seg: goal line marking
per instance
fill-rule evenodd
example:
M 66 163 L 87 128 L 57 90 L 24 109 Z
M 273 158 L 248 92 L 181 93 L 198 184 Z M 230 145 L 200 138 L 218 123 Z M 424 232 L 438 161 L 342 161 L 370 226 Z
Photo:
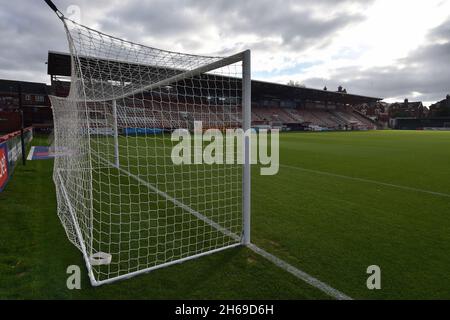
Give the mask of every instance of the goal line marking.
M 249 244 L 248 247 L 249 249 L 265 258 L 277 266 L 286 271 L 290 273 L 299 279 L 320 290 L 330 296 L 338 300 L 352 300 L 352 298 L 338 290 L 333 288 L 327 284 L 323 282 L 303 271 L 295 267 L 283 260 L 271 254 L 257 246 L 253 244 Z
M 338 300 L 351 300 L 353 299 L 338 290 L 333 288 L 325 283 L 286 262 L 251 243 L 247 247 L 254 252 L 258 254 L 282 269 L 288 272 L 303 281 L 330 296 Z M 198 218 L 230 237 L 239 242 L 240 237 L 193 209 L 173 197 L 162 191 L 147 181 L 132 173 L 122 168 L 115 166 L 111 161 L 104 160 L 121 172 L 135 179 L 139 182 L 148 187 L 148 188 L 189 212 Z
M 368 183 L 380 185 L 395 188 L 411 191 L 418 192 L 444 197 L 450 197 L 450 194 L 438 192 L 417 188 L 406 186 L 393 184 L 369 179 L 355 177 L 339 174 L 323 171 L 311 169 L 303 168 L 303 167 L 281 164 L 280 163 L 280 167 L 284 167 L 317 174 L 322 175 L 340 178 L 350 180 Z
M 30 149 L 29 153 L 27 157 L 27 160 L 32 160 L 32 159 L 34 152 L 35 146 L 32 146 Z

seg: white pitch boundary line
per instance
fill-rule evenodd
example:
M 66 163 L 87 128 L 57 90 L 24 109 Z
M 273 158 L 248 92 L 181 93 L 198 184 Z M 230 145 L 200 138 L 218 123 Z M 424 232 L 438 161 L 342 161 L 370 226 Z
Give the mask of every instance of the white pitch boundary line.
M 352 298 L 346 295 L 338 290 L 333 288 L 325 283 L 297 268 L 284 261 L 253 244 L 249 244 L 248 246 L 251 250 L 265 258 L 281 268 L 307 283 L 312 286 L 320 290 L 330 296 L 338 300 L 352 300 Z
M 280 164 L 280 167 L 284 167 L 317 174 L 335 177 L 362 182 L 375 184 L 400 189 L 417 192 L 429 194 L 437 196 L 450 197 L 450 194 L 438 192 L 417 188 L 407 186 L 399 185 L 373 180 L 349 176 L 323 171 L 311 169 L 307 169 L 302 167 Z
M 338 300 L 352 300 L 352 298 L 312 276 L 273 255 L 253 244 L 249 244 L 247 248 L 260 255 L 284 270 L 290 273 L 299 279 L 318 289 L 328 295 Z M 153 191 L 189 212 L 198 218 L 230 237 L 237 241 L 241 239 L 239 236 L 231 232 L 205 216 L 174 198 L 143 179 L 131 173 L 124 169 L 115 166 L 112 162 L 105 160 L 111 165 L 118 169 L 121 172 L 135 179 L 146 186 Z
M 27 157 L 27 160 L 32 160 L 32 159 L 34 152 L 35 146 L 32 146 Z

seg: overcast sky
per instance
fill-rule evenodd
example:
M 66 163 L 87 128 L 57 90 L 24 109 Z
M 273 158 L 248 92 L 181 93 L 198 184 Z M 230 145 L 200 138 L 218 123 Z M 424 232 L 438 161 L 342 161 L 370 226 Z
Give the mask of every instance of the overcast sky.
M 406 99 L 423 101 L 427 104 L 444 98 L 450 91 L 450 0 L 374 0 L 370 1 L 346 0 L 336 1 L 328 0 L 97 0 L 53 0 L 59 9 L 68 16 L 80 17 L 81 23 L 110 34 L 147 45 L 170 50 L 210 55 L 225 55 L 248 49 L 252 49 L 252 78 L 285 83 L 290 80 L 298 81 L 309 87 L 322 88 L 326 85 L 329 90 L 335 90 L 340 83 L 351 93 L 382 97 L 389 102 Z M 43 1 L 3 1 L 0 13 L 0 78 L 49 82 L 45 64 L 48 50 L 67 51 L 67 44 L 61 23 Z

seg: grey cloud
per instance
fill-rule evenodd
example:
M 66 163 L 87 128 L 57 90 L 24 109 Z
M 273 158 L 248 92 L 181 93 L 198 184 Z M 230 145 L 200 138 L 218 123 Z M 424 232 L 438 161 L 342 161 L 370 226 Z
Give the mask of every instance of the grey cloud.
M 10 1 L 2 4 L 2 10 L 0 13 L 0 37 L 3 43 L 0 49 L 0 78 L 5 74 L 10 74 L 15 70 L 24 74 L 45 74 L 46 68 L 44 63 L 46 60 L 46 52 L 49 47 L 59 47 L 58 42 L 64 41 L 64 34 L 60 24 L 58 24 L 58 19 L 49 19 L 52 14 L 42 8 L 44 8 L 41 1 Z M 44 77 L 39 77 L 40 81 Z
M 142 3 L 141 1 L 130 1 L 112 9 L 106 18 L 100 21 L 102 28 L 116 34 L 129 35 L 138 29 L 141 34 L 148 34 L 154 37 L 169 37 L 189 48 L 189 38 L 194 36 L 201 37 L 206 27 L 214 28 L 221 37 L 233 38 L 234 36 L 246 34 L 256 36 L 263 42 L 269 37 L 279 37 L 286 49 L 300 50 L 308 46 L 321 43 L 329 37 L 337 30 L 351 23 L 362 21 L 363 17 L 358 14 L 345 13 L 346 3 L 359 2 L 350 0 L 341 2 L 337 6 L 334 1 L 327 0 L 313 1 L 260 0 L 256 1 L 228 0 L 205 1 L 193 0 L 179 1 L 155 0 Z M 315 17 L 312 8 L 325 8 L 321 12 L 330 12 L 329 16 L 325 18 Z M 294 10 L 294 5 L 301 5 L 305 8 Z M 330 6 L 335 8 L 330 11 Z
M 208 8 L 211 15 L 224 17 L 226 22 L 224 26 L 227 31 L 260 35 L 264 37 L 269 36 L 280 36 L 286 44 L 299 39 L 317 39 L 351 22 L 356 18 L 359 20 L 360 16 L 349 15 L 344 12 L 337 16 L 332 16 L 326 19 L 320 19 L 313 16 L 311 10 L 303 10 L 295 11 L 291 6 L 293 1 L 259 1 L 255 2 L 247 1 L 242 5 L 238 2 L 232 1 L 214 2 L 214 4 L 226 3 L 227 7 L 218 5 L 212 10 Z
M 2 44 L 0 47 L 0 78 L 9 78 L 21 80 L 48 82 L 45 63 L 48 50 L 68 51 L 67 41 L 65 35 L 61 22 L 43 1 L 3 1 L 0 13 L 0 39 L 2 39 Z M 70 5 L 75 1 L 65 0 L 63 1 L 55 1 L 63 12 Z M 88 1 L 77 1 L 82 8 L 84 3 L 88 3 Z M 101 5 L 97 1 L 96 6 Z
M 445 39 L 449 40 L 450 38 L 450 23 L 447 22 L 431 30 L 429 35 L 430 39 L 436 40 L 439 41 Z M 448 20 L 449 22 L 450 20 L 450 16 Z
M 419 99 L 425 101 L 435 101 L 443 99 L 450 91 L 450 18 L 447 21 L 430 32 L 429 37 L 431 39 L 439 40 L 439 42 L 432 43 L 421 47 L 412 52 L 408 57 L 398 60 L 398 64 L 404 67 L 400 68 L 395 65 L 384 67 L 373 68 L 366 70 L 361 70 L 356 67 L 348 67 L 335 70 L 331 76 L 332 80 L 326 80 L 317 78 L 313 78 L 305 80 L 306 85 L 314 87 L 322 87 L 326 84 L 329 89 L 335 89 L 340 84 L 347 88 L 349 92 L 381 97 L 385 98 L 394 97 L 403 97 L 413 99 Z M 420 92 L 422 95 L 416 98 L 411 97 L 413 92 Z M 446 39 L 446 43 L 441 41 Z
M 274 52 L 301 53 L 305 48 L 325 46 L 332 38 L 336 31 L 347 26 L 361 22 L 365 16 L 349 12 L 348 5 L 358 4 L 361 13 L 372 1 L 345 0 L 337 2 L 333 0 L 305 0 L 301 1 L 287 0 L 187 0 L 119 1 L 103 0 L 91 1 L 56 0 L 57 5 L 63 10 L 72 4 L 80 6 L 84 23 L 90 25 L 97 24 L 102 31 L 135 41 L 157 46 L 165 42 L 168 46 L 178 44 L 187 51 L 199 52 L 208 40 L 209 33 L 214 32 L 220 37 L 231 41 L 221 43 L 213 52 L 202 52 L 212 54 L 226 54 L 251 47 L 256 57 L 259 53 Z M 450 20 L 431 31 L 428 38 L 433 43 L 417 50 L 400 62 L 407 67 L 401 70 L 393 66 L 362 71 L 355 67 L 338 69 L 331 77 L 335 80 L 326 82 L 322 79 L 309 79 L 304 82 L 312 87 L 321 87 L 326 84 L 331 89 L 342 83 L 351 92 L 385 97 L 410 95 L 412 91 L 422 92 L 422 100 L 438 100 L 449 90 L 450 78 L 449 64 L 450 52 L 449 43 L 445 44 L 442 40 L 450 40 Z M 7 45 L 0 46 L 0 78 L 7 77 L 41 81 L 47 80 L 45 62 L 48 49 L 67 51 L 67 44 L 61 23 L 42 1 L 5 1 L 0 14 L 0 37 Z M 246 43 L 236 38 L 241 35 L 251 35 L 252 43 Z M 152 39 L 153 43 L 147 43 L 148 39 Z
M 122 34 L 123 36 L 132 37 L 137 38 L 150 35 L 156 37 L 164 37 L 171 36 L 175 37 L 195 31 L 199 31 L 202 27 L 202 23 L 199 18 L 189 14 L 187 8 L 176 1 L 156 0 L 147 2 L 137 1 L 122 2 L 123 3 L 110 9 L 106 17 L 99 21 L 103 30 L 107 32 L 111 32 L 115 34 Z
M 331 37 L 334 31 L 350 23 L 359 21 L 362 17 L 346 13 L 346 4 L 359 3 L 366 5 L 364 1 L 350 0 L 340 1 L 338 5 L 334 0 L 305 0 L 301 1 L 285 0 L 214 0 L 186 0 L 182 1 L 164 0 L 140 1 L 136 0 L 122 1 L 96 0 L 54 0 L 63 13 L 69 5 L 77 5 L 81 8 L 82 22 L 90 25 L 97 23 L 102 31 L 138 42 L 146 42 L 147 37 L 154 39 L 155 43 L 146 43 L 153 46 L 165 41 L 167 45 L 178 44 L 187 51 L 199 52 L 208 41 L 206 29 L 215 31 L 221 37 L 231 39 L 244 34 L 256 36 L 251 45 L 256 49 L 255 53 L 270 50 L 301 50 L 309 46 L 321 45 Z M 25 80 L 48 81 L 45 63 L 48 50 L 67 51 L 67 43 L 61 23 L 43 1 L 4 1 L 0 15 L 0 38 L 7 44 L 0 47 L 0 78 L 7 77 L 21 78 Z M 229 52 L 233 49 L 243 49 L 249 47 L 247 43 L 224 43 L 212 52 L 202 52 L 212 54 Z M 324 19 L 313 16 L 313 9 L 317 9 L 321 12 L 334 12 Z M 304 9 L 293 11 L 293 5 L 300 6 Z M 268 37 L 278 37 L 281 41 L 275 42 Z

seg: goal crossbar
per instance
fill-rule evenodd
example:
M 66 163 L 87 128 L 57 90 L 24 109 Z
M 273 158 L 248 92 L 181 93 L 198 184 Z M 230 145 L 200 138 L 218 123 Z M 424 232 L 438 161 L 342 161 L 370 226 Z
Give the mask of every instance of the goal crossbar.
M 187 78 L 191 78 L 220 68 L 243 60 L 244 57 L 251 51 L 247 50 L 237 54 L 227 57 L 221 59 L 221 60 L 205 65 L 193 70 L 189 71 L 179 71 L 180 73 L 176 75 L 171 77 L 143 87 L 125 94 L 112 97 L 108 99 L 95 99 L 79 100 L 85 102 L 101 102 L 124 99 L 125 98 L 148 91 L 168 85 Z

